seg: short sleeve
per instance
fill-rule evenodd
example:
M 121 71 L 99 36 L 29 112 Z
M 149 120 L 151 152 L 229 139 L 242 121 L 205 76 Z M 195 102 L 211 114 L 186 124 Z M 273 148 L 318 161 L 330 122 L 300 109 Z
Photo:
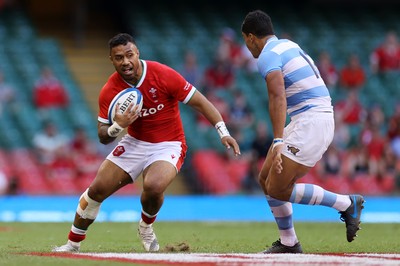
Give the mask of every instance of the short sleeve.
M 259 73 L 260 73 L 263 78 L 264 78 L 272 71 L 277 70 L 281 70 L 282 68 L 282 61 L 280 55 L 270 51 L 266 51 L 266 52 L 261 53 L 257 63 Z

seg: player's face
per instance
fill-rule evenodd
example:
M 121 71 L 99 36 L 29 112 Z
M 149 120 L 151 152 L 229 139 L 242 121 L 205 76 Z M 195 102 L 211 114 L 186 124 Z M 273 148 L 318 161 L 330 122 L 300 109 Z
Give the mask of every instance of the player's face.
M 242 32 L 242 36 L 245 42 L 246 46 L 249 50 L 250 51 L 254 58 L 258 58 L 260 54 L 260 52 L 256 45 L 255 40 L 255 36 L 252 34 L 251 33 L 247 35 L 246 34 Z
M 126 81 L 136 83 L 140 78 L 142 70 L 139 58 L 139 51 L 136 46 L 132 43 L 128 43 L 125 45 L 120 45 L 115 47 L 111 49 L 110 58 L 116 70 Z

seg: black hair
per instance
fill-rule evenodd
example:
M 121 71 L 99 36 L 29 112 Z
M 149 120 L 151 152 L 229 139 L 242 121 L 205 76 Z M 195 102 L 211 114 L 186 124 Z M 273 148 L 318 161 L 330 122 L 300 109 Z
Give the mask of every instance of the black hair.
M 247 34 L 251 33 L 255 35 L 256 37 L 261 38 L 270 35 L 275 35 L 272 22 L 270 16 L 264 12 L 260 10 L 256 10 L 248 13 L 245 18 L 242 24 L 241 31 L 247 35 Z
M 110 50 L 115 47 L 121 45 L 125 45 L 129 43 L 129 42 L 135 44 L 136 46 L 136 43 L 131 35 L 126 33 L 119 33 L 110 39 L 108 43 L 109 45 Z

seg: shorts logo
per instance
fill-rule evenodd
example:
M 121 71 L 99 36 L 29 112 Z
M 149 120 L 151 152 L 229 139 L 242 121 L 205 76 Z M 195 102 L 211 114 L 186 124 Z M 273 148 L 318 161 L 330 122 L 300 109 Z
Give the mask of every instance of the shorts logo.
M 117 157 L 118 157 L 124 153 L 125 151 L 124 147 L 122 146 L 117 146 L 114 150 L 112 154 Z
M 296 156 L 296 155 L 300 150 L 299 149 L 292 146 L 287 146 L 287 150 L 291 152 L 292 154 Z
M 175 155 L 173 153 L 171 156 L 172 159 L 175 159 Z

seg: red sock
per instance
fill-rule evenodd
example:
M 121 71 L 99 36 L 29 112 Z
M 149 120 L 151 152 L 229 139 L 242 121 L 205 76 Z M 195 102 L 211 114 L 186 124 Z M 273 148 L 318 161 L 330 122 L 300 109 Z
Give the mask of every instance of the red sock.
M 69 240 L 75 242 L 80 242 L 84 240 L 86 236 L 86 235 L 77 234 L 71 231 L 70 230 L 68 237 Z
M 152 224 L 156 219 L 157 215 L 155 215 L 151 217 L 145 216 L 147 215 L 142 212 L 141 215 L 142 220 L 147 224 Z

